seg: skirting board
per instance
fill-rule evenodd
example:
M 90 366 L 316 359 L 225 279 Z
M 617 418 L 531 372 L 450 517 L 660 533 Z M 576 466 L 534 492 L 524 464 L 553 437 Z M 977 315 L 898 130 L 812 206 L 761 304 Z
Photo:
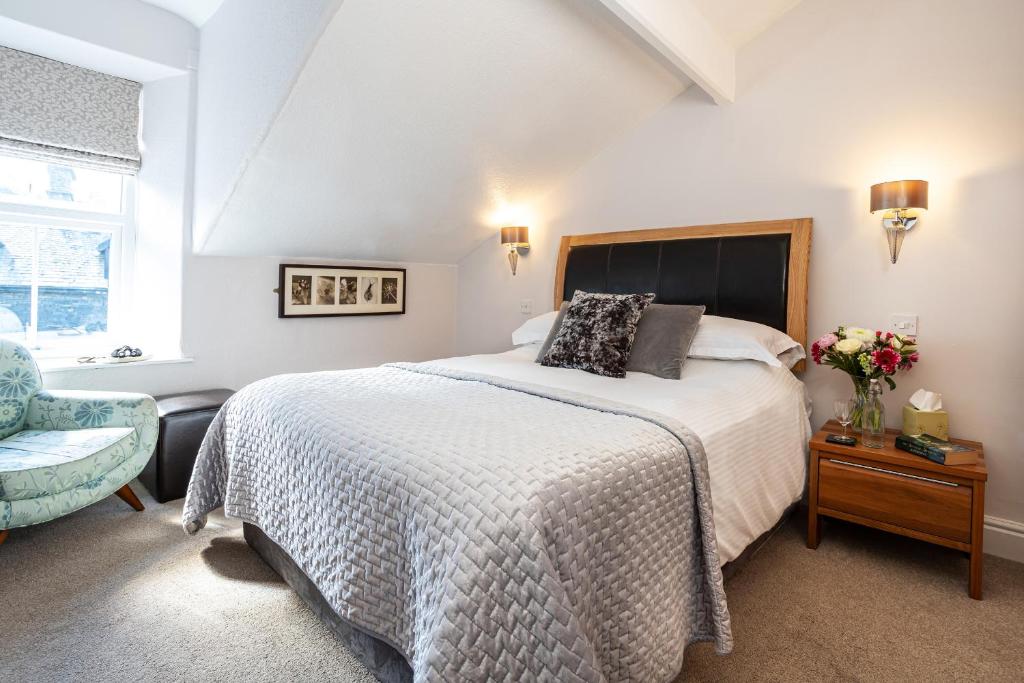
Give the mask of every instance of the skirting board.
M 999 518 L 986 515 L 985 520 L 983 547 L 985 553 L 1019 562 L 1024 563 L 1024 523 Z

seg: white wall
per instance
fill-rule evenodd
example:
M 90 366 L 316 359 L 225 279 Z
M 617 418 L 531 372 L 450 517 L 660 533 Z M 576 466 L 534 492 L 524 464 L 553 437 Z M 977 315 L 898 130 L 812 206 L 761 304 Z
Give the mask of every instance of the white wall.
M 44 374 L 44 384 L 49 388 L 137 391 L 155 394 L 221 386 L 237 389 L 255 380 L 275 374 L 371 366 L 390 361 L 418 361 L 453 355 L 455 326 L 456 270 L 454 266 L 420 264 L 383 264 L 407 267 L 407 313 L 403 315 L 308 319 L 277 319 L 277 284 L 279 260 L 269 258 L 185 257 L 183 312 L 183 352 L 190 363 L 80 369 Z M 332 262 L 309 259 L 302 262 L 328 264 Z M 345 261 L 351 266 L 361 262 Z
M 1024 371 L 1014 349 L 1024 335 L 1024 270 L 1019 198 L 1024 182 L 1024 44 L 1017 33 L 1024 22 L 1024 4 L 1017 0 L 869 0 L 805 0 L 739 54 L 736 104 L 715 107 L 693 88 L 588 164 L 535 210 L 540 219 L 530 228 L 533 247 L 513 279 L 496 238 L 459 262 L 458 352 L 485 352 L 508 348 L 510 331 L 522 322 L 518 300 L 532 298 L 537 313 L 550 309 L 555 255 L 559 235 L 611 230 L 809 216 L 815 219 L 810 275 L 809 332 L 812 338 L 843 323 L 885 328 L 892 313 L 919 313 L 922 361 L 886 400 L 891 426 L 899 423 L 899 408 L 911 391 L 922 386 L 944 393 L 953 434 L 985 441 L 990 477 L 986 510 L 989 516 L 1024 521 L 1024 430 L 1018 407 Z M 905 242 L 898 265 L 890 265 L 880 221 L 868 213 L 868 185 L 882 180 L 919 177 L 931 182 L 931 208 Z M 816 405 L 814 424 L 827 420 L 831 399 L 850 393 L 849 379 L 826 368 L 812 367 L 804 376 Z
M 407 268 L 407 312 L 403 315 L 305 319 L 277 319 L 278 297 L 273 291 L 277 286 L 279 260 L 266 258 L 193 257 L 188 260 L 185 294 L 185 354 L 202 360 L 209 373 L 221 378 L 219 383 L 234 388 L 273 374 L 371 366 L 390 361 L 418 361 L 453 355 L 454 348 L 456 277 L 455 266 L 419 264 L 389 264 Z M 302 260 L 311 263 L 332 263 L 313 259 Z M 355 261 L 344 261 L 350 265 L 361 265 Z
M 230 195 L 250 158 L 261 142 L 287 96 L 313 45 L 340 4 L 342 0 L 307 0 L 303 2 L 280 2 L 276 0 L 226 0 L 201 29 L 198 89 L 198 112 L 196 132 L 195 243 L 201 246 L 226 199 Z
M 187 363 L 79 369 L 45 373 L 44 384 L 50 388 L 138 391 L 156 394 L 219 386 L 237 389 L 254 380 L 279 373 L 362 367 L 398 360 L 423 360 L 453 355 L 455 329 L 456 267 L 441 265 L 388 263 L 380 265 L 407 267 L 407 311 L 405 315 L 283 320 L 277 318 L 278 259 L 211 257 L 192 255 L 190 243 L 192 170 L 190 164 L 191 74 L 144 84 L 143 170 L 138 177 L 138 236 L 131 336 L 122 340 L 159 355 L 172 356 L 179 352 L 191 360 Z M 313 257 L 301 262 L 333 263 Z M 344 261 L 353 265 L 375 265 L 354 261 Z
M 191 183 L 188 149 L 193 73 L 144 83 L 143 92 L 141 148 L 143 164 L 136 178 L 136 240 L 133 258 L 127 259 L 135 274 L 128 277 L 129 287 L 125 293 L 131 313 L 126 325 L 128 334 L 123 342 L 145 349 L 147 353 L 168 357 L 179 354 L 181 342 L 182 256 L 185 235 L 183 229 L 191 210 L 187 200 Z
M 142 170 L 138 177 L 138 233 L 134 288 L 130 298 L 134 309 L 131 335 L 122 341 L 161 355 L 185 354 L 190 363 L 77 369 L 45 373 L 44 383 L 51 388 L 139 391 L 156 394 L 217 386 L 237 388 L 256 379 L 279 373 L 368 366 L 390 361 L 427 359 L 453 355 L 455 328 L 456 272 L 455 266 L 389 263 L 380 265 L 408 267 L 406 315 L 284 320 L 277 319 L 277 258 L 223 258 L 194 256 L 191 249 L 196 74 L 192 73 L 143 83 Z M 148 16 L 151 35 L 140 29 L 152 42 L 184 32 L 192 42 L 174 39 L 183 46 L 196 43 L 195 27 L 170 13 L 133 1 Z M 286 34 L 269 4 L 229 3 L 206 26 L 214 24 L 252 6 L 253 16 L 264 21 L 257 33 L 268 41 Z M 231 54 L 231 45 L 202 43 L 225 60 L 218 67 L 226 70 L 223 76 L 244 71 L 259 79 L 262 66 L 254 52 Z M 215 132 L 230 129 L 231 120 L 212 116 L 211 136 L 198 149 L 215 155 L 223 149 Z M 209 86 L 208 110 L 227 104 L 215 87 Z M 257 89 L 267 84 L 249 80 L 243 89 Z M 101 45 L 109 37 L 97 32 L 93 37 Z M 46 14 L 37 18 L 47 31 Z M 331 263 L 310 257 L 310 263 Z M 118 52 L 127 60 L 134 55 Z

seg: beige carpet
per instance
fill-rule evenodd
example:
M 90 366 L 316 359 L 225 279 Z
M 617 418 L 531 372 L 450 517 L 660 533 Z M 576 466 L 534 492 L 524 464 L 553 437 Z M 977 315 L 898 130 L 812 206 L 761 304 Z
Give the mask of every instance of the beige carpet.
M 143 495 L 148 511 L 136 514 L 115 498 L 46 525 L 13 531 L 0 550 L 0 681 L 208 680 L 213 681 L 299 680 L 368 681 L 372 679 L 277 576 L 248 549 L 235 522 L 216 518 L 199 537 L 184 537 L 178 524 L 179 504 L 160 505 Z M 799 520 L 782 529 L 727 585 L 736 645 L 733 655 L 718 658 L 706 644 L 690 648 L 680 680 L 765 681 L 836 680 L 1020 680 L 1024 671 L 1024 565 L 987 557 L 985 601 L 976 603 L 966 596 L 967 561 L 961 554 L 839 523 L 829 525 L 818 551 L 805 550 Z

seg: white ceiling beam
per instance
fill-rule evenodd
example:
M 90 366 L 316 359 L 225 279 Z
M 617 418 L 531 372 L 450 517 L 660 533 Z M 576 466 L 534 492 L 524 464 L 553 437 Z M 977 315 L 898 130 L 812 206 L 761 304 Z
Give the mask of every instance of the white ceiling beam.
M 630 32 L 652 48 L 682 75 L 690 79 L 713 98 L 716 103 L 733 102 L 735 94 L 735 49 L 722 38 L 694 4 L 688 0 L 599 0 Z

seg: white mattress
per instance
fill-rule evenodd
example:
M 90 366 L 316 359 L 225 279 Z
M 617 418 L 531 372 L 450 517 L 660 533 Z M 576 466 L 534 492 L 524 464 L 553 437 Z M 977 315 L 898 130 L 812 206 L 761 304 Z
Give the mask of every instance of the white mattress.
M 736 558 L 756 538 L 771 528 L 788 506 L 800 498 L 806 481 L 807 445 L 811 432 L 809 417 L 810 406 L 803 384 L 786 368 L 772 368 L 760 362 L 687 359 L 680 380 L 668 380 L 641 373 L 628 373 L 625 379 L 607 378 L 577 370 L 544 367 L 534 362 L 539 345 L 527 345 L 503 353 L 450 358 L 434 362 L 444 366 L 583 393 L 656 411 L 678 420 L 696 432 L 704 444 L 708 460 L 718 548 L 722 564 Z

